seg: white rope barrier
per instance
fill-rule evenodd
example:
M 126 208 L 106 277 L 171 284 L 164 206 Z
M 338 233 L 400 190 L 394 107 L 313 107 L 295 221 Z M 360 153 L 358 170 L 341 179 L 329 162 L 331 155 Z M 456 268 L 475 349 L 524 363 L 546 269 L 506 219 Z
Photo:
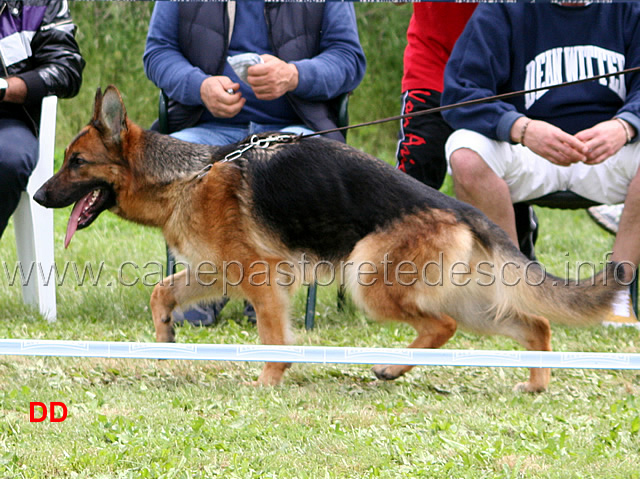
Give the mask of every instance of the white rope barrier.
M 339 347 L 201 344 L 157 343 L 6 339 L 0 339 L 0 356 L 41 356 L 192 360 L 282 362 L 362 364 L 390 364 L 436 366 L 574 368 L 585 369 L 640 369 L 640 354 L 571 352 L 423 349 L 361 348 Z

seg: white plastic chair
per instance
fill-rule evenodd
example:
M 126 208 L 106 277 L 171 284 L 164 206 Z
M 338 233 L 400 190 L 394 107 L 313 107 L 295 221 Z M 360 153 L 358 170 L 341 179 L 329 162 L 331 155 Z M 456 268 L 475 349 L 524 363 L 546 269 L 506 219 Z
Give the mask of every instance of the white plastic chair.
M 34 265 L 29 281 L 22 285 L 23 298 L 24 302 L 38 307 L 41 315 L 51 322 L 55 321 L 57 316 L 56 299 L 56 276 L 54 271 L 53 210 L 42 207 L 32 199 L 34 194 L 41 185 L 53 175 L 57 101 L 57 96 L 48 96 L 43 99 L 39 138 L 39 156 L 38 163 L 29 180 L 26 191 L 22 195 L 14 216 L 14 225 L 18 259 L 26 275 L 28 275 L 32 264 Z

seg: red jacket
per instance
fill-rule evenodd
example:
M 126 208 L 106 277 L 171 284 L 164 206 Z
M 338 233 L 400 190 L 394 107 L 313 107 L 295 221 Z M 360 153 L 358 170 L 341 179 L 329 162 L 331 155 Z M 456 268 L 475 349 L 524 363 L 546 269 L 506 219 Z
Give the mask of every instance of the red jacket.
M 413 12 L 407 32 L 408 43 L 404 53 L 404 72 L 402 82 L 402 91 L 413 89 L 431 89 L 443 92 L 443 77 L 445 66 L 455 43 L 475 8 L 477 4 L 463 3 L 437 2 L 421 2 L 413 4 Z

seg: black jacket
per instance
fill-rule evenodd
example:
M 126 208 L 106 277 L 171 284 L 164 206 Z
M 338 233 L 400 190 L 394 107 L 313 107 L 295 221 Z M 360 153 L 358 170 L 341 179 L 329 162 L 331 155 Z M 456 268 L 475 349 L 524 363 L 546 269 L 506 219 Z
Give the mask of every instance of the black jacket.
M 0 42 L 4 46 L 0 51 L 0 77 L 18 76 L 26 83 L 28 91 L 24 106 L 0 102 L 0 116 L 18 118 L 24 120 L 36 131 L 39 120 L 41 101 L 45 96 L 55 95 L 61 98 L 73 97 L 78 93 L 82 80 L 82 72 L 85 64 L 74 36 L 76 28 L 72 21 L 66 0 L 50 0 L 46 2 L 35 2 L 13 1 L 0 2 Z

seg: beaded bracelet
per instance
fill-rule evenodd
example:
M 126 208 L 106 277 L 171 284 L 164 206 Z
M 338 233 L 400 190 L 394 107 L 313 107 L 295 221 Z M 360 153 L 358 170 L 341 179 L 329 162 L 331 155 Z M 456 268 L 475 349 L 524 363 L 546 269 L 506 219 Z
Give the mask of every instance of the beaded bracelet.
M 531 122 L 533 120 L 529 119 L 528 119 L 522 127 L 520 137 L 519 142 L 522 146 L 526 146 L 524 144 L 524 139 L 527 128 Z

